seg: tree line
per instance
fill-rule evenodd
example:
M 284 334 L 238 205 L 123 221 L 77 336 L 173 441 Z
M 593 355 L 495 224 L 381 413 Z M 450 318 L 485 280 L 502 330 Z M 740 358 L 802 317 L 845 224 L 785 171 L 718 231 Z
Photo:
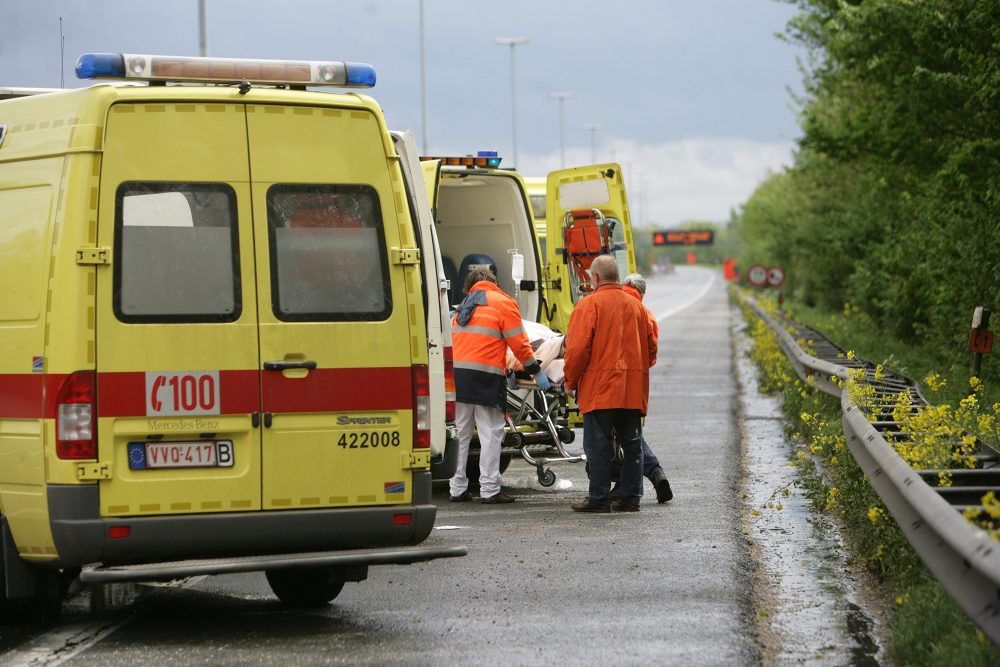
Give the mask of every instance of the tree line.
M 985 305 L 996 313 L 1000 283 L 1000 3 L 996 0 L 788 0 L 800 9 L 782 37 L 804 46 L 804 95 L 796 99 L 802 131 L 791 167 L 770 176 L 733 216 L 731 227 L 739 242 L 739 265 L 743 269 L 754 263 L 784 265 L 787 273 L 786 293 L 799 303 L 836 311 L 849 304 L 864 311 L 881 329 L 901 340 L 963 351 L 974 306 Z M 990 328 L 1000 329 L 1000 313 L 995 314 Z

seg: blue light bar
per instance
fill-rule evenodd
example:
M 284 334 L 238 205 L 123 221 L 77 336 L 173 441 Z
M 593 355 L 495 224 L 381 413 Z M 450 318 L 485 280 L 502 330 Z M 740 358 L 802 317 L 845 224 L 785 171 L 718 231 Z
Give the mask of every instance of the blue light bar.
M 126 75 L 123 54 L 105 53 L 82 54 L 76 63 L 75 70 L 77 77 L 81 79 L 102 78 L 122 78 Z
M 487 158 L 487 166 L 491 168 L 496 168 L 500 165 L 502 158 L 498 155 L 498 151 L 494 150 L 490 151 L 477 151 L 477 157 L 483 158 Z
M 79 79 L 105 78 L 168 82 L 232 84 L 246 82 L 254 84 L 303 87 L 308 86 L 369 87 L 375 86 L 376 76 L 374 68 L 368 64 L 337 61 L 289 61 L 129 54 L 110 54 L 93 53 L 80 55 L 75 70 Z
M 345 62 L 347 73 L 347 84 L 356 86 L 373 87 L 376 82 L 376 72 L 370 64 Z

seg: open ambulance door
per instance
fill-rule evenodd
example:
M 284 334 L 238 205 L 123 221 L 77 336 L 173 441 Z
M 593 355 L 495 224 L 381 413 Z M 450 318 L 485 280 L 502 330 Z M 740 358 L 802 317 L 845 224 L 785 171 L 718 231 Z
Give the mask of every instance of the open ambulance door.
M 429 204 L 432 212 L 436 215 L 438 204 L 438 190 L 440 182 L 441 164 L 441 160 L 435 159 L 433 160 L 424 160 L 420 162 L 423 174 L 423 178 Z
M 588 271 L 594 258 L 602 254 L 611 254 L 617 259 L 621 278 L 636 271 L 635 255 L 625 186 L 620 165 L 612 163 L 554 171 L 548 175 L 546 187 L 546 296 L 550 327 L 565 332 L 575 303 L 590 290 Z

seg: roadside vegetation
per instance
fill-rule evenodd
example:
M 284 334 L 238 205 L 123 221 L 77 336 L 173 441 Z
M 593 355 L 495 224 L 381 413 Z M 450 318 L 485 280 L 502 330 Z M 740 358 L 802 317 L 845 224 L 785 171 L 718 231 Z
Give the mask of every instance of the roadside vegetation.
M 951 600 L 917 556 L 851 456 L 841 426 L 842 413 L 839 401 L 800 381 L 769 327 L 746 307 L 744 313 L 753 341 L 751 357 L 761 370 L 760 390 L 780 396 L 795 449 L 790 460 L 800 471 L 798 486 L 819 510 L 836 514 L 855 561 L 880 582 L 888 593 L 890 653 L 895 662 L 902 665 L 950 665 L 974 667 L 1000 664 L 1000 649 L 993 645 Z M 939 466 L 943 450 L 951 457 L 953 448 L 940 445 L 949 428 L 957 428 L 956 413 L 975 425 L 984 415 L 992 426 L 1000 404 L 972 409 L 968 394 L 969 376 L 930 374 L 930 384 L 940 392 L 950 385 L 963 385 L 967 388 L 955 409 L 939 403 L 925 417 L 915 416 L 928 433 L 935 434 L 922 450 L 909 452 L 909 462 L 919 469 Z M 843 347 L 852 349 L 838 334 L 858 326 L 849 313 L 824 317 L 825 329 L 814 322 L 804 322 Z M 865 401 L 864 384 L 851 382 L 846 387 L 860 403 Z M 758 296 L 758 304 L 776 310 L 777 302 Z M 982 397 L 986 388 L 981 387 L 971 395 Z M 772 503 L 769 509 L 780 511 L 781 502 Z M 858 353 L 869 360 L 879 359 L 866 352 Z
M 783 37 L 806 47 L 809 55 L 803 66 L 805 93 L 798 103 L 802 132 L 792 166 L 768 178 L 733 217 L 731 227 L 739 242 L 738 265 L 742 270 L 754 263 L 783 265 L 786 270 L 785 296 L 796 304 L 823 313 L 841 313 L 848 303 L 856 319 L 865 318 L 871 335 L 935 351 L 933 362 L 940 371 L 968 366 L 966 348 L 973 308 L 984 305 L 997 312 L 1000 283 L 1000 65 L 1000 2 L 985 0 L 793 0 L 800 10 Z M 985 358 L 981 378 L 989 386 L 1000 385 L 1000 353 Z M 999 312 L 992 326 L 1000 329 Z

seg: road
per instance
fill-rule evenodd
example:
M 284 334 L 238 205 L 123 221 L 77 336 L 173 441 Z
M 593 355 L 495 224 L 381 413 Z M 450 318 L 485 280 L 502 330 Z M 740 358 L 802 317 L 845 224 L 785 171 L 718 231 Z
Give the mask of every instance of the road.
M 583 515 L 572 512 L 569 505 L 585 495 L 586 479 L 582 463 L 554 466 L 560 481 L 549 491 L 536 486 L 532 467 L 515 460 L 504 476 L 518 502 L 503 506 L 449 503 L 445 485 L 434 491 L 440 511 L 429 545 L 467 544 L 469 556 L 418 565 L 374 567 L 365 583 L 349 584 L 329 608 L 305 611 L 286 610 L 273 598 L 261 574 L 235 575 L 194 580 L 168 587 L 144 587 L 138 600 L 101 613 L 75 612 L 51 630 L 24 636 L 23 631 L 0 626 L 0 664 L 32 665 L 353 664 L 416 665 L 682 664 L 687 665 L 751 664 L 758 661 L 749 612 L 749 556 L 739 528 L 739 427 L 735 424 L 737 388 L 732 366 L 730 311 L 723 282 L 714 270 L 681 266 L 674 274 L 650 279 L 646 302 L 661 324 L 661 359 L 652 372 L 650 414 L 645 425 L 646 438 L 664 464 L 675 493 L 674 501 L 659 506 L 648 482 L 639 513 Z

